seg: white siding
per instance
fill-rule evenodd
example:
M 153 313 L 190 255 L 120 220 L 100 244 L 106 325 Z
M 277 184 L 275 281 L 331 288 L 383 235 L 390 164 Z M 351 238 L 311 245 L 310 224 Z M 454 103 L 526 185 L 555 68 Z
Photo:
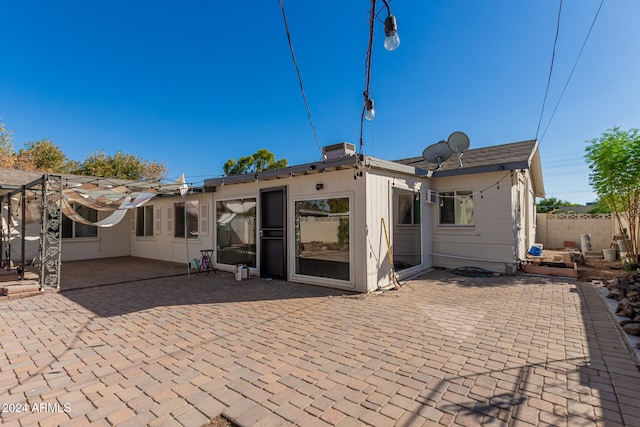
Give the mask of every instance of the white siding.
M 129 230 L 128 238 L 131 243 L 131 255 L 139 257 L 187 264 L 187 244 L 184 237 L 174 237 L 173 232 L 174 221 L 179 219 L 173 218 L 174 204 L 183 202 L 182 196 L 174 197 L 157 197 L 148 203 L 154 207 L 154 235 L 147 237 L 135 236 L 135 228 Z M 197 193 L 187 196 L 187 200 L 199 200 L 199 237 L 188 239 L 188 259 L 200 258 L 200 249 L 213 249 L 213 237 L 208 225 L 212 223 L 212 213 L 213 193 Z
M 98 228 L 98 236 L 95 238 L 84 238 L 62 239 L 62 261 L 69 261 L 127 256 L 130 254 L 130 236 L 131 211 L 129 211 L 123 219 L 117 224 L 112 227 L 102 228 Z M 110 212 L 98 212 L 98 220 L 103 219 L 112 213 Z
M 426 191 L 430 188 L 428 180 L 424 178 L 401 176 L 395 176 L 383 171 L 373 170 L 366 174 L 367 195 L 366 206 L 366 243 L 365 249 L 367 272 L 367 290 L 374 290 L 392 284 L 389 254 L 384 227 L 385 225 L 393 254 L 394 243 L 402 239 L 402 230 L 400 235 L 394 235 L 394 215 L 392 191 L 394 187 L 420 192 L 422 205 L 421 210 L 421 227 L 409 227 L 403 231 L 413 230 L 421 233 L 421 264 L 398 273 L 399 279 L 431 267 L 430 257 L 432 236 L 431 232 L 432 204 L 425 204 L 426 196 Z M 383 217 L 385 222 L 383 227 L 382 221 Z
M 433 186 L 436 191 L 441 192 L 460 190 L 472 190 L 474 194 L 474 226 L 452 226 L 439 224 L 439 205 L 434 206 L 433 225 L 434 232 L 433 245 L 433 252 L 441 255 L 433 256 L 433 265 L 450 268 L 465 266 L 474 266 L 502 273 L 513 271 L 514 253 L 514 219 L 512 215 L 512 180 L 510 171 L 497 172 L 439 178 L 433 179 Z
M 366 171 L 362 178 L 353 179 L 353 169 L 349 169 L 252 183 L 229 185 L 217 187 L 213 197 L 212 206 L 219 200 L 250 197 L 258 199 L 260 188 L 287 186 L 288 268 L 289 279 L 296 282 L 321 285 L 366 292 L 392 284 L 387 246 L 382 224 L 383 217 L 391 240 L 392 238 L 392 223 L 391 189 L 393 185 L 421 191 L 421 199 L 425 200 L 428 180 L 424 178 L 392 175 L 375 169 Z M 324 278 L 295 275 L 295 255 L 294 212 L 296 199 L 349 197 L 351 201 L 350 242 L 350 260 L 351 278 L 348 282 Z M 430 226 L 432 216 L 430 206 L 423 203 L 422 216 L 422 264 L 403 272 L 406 275 L 432 266 L 430 260 L 431 239 Z M 316 184 L 323 184 L 322 190 L 316 190 Z M 258 266 L 255 273 L 259 273 L 259 262 L 260 256 L 258 252 Z M 258 202 L 258 218 L 260 215 L 260 207 Z M 217 266 L 223 269 L 230 266 Z

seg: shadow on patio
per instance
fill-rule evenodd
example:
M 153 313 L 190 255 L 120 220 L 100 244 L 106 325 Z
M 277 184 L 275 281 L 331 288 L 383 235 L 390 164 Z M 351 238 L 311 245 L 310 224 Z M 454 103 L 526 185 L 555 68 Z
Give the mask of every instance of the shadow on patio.
M 62 271 L 61 294 L 101 317 L 108 317 L 146 310 L 155 307 L 259 301 L 299 298 L 312 298 L 342 295 L 349 292 L 339 290 L 275 280 L 267 280 L 256 277 L 243 281 L 236 281 L 232 273 L 226 272 L 192 274 L 187 278 L 185 265 L 131 257 L 124 257 L 100 260 L 65 262 Z
M 465 323 L 457 327 L 456 334 L 463 334 L 467 325 L 469 336 L 449 360 L 437 351 L 432 357 L 440 358 L 445 366 L 453 360 L 460 365 L 457 372 L 444 369 L 446 373 L 438 378 L 435 370 L 424 371 L 435 377 L 415 399 L 413 404 L 407 403 L 415 415 L 409 419 L 419 421 L 421 416 L 434 420 L 440 410 L 460 424 L 469 425 L 522 422 L 534 425 L 582 425 L 625 426 L 640 425 L 640 372 L 609 310 L 594 285 L 568 280 L 527 276 L 476 278 L 454 276 L 448 271 L 435 271 L 422 275 L 421 280 L 434 280 L 433 284 L 444 291 L 456 292 L 454 287 L 473 288 L 496 294 L 520 286 L 522 299 L 532 302 L 521 305 L 523 310 L 514 309 L 511 317 L 494 320 L 502 326 L 479 330 L 466 324 L 474 319 L 463 316 Z M 469 307 L 485 322 L 495 317 L 489 312 L 483 314 L 481 305 L 449 309 L 452 313 L 465 313 Z M 475 360 L 467 355 L 486 351 L 489 361 Z M 550 296 L 540 290 L 550 285 L 556 295 Z M 507 305 L 518 306 L 520 301 L 515 300 Z M 478 298 L 478 303 L 484 302 L 485 298 Z M 517 332 L 513 334 L 511 324 Z

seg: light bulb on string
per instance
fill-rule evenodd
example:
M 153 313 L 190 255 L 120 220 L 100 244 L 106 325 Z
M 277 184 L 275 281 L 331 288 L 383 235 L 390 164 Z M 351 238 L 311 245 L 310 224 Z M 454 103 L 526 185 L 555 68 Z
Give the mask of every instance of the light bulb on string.
M 365 119 L 369 121 L 373 121 L 375 117 L 374 103 L 373 99 L 368 98 L 366 102 L 365 110 L 364 115 Z
M 397 49 L 400 43 L 400 39 L 397 30 L 397 24 L 395 16 L 389 14 L 384 22 L 384 31 L 385 35 L 384 46 L 386 50 L 391 51 Z

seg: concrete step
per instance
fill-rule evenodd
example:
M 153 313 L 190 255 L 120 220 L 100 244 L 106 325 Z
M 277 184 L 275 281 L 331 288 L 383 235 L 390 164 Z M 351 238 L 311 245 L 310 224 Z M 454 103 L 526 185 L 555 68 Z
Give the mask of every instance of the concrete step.
M 26 294 L 35 294 L 40 292 L 40 287 L 37 281 L 26 280 L 22 281 L 5 284 L 0 287 L 0 295 L 9 297 L 21 295 L 22 296 L 26 296 Z

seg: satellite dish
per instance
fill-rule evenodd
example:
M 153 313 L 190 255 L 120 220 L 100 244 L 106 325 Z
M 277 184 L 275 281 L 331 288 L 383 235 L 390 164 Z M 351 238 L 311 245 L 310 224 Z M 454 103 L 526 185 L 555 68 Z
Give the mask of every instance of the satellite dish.
M 451 134 L 448 139 L 447 142 L 448 147 L 452 152 L 457 153 L 459 162 L 459 168 L 463 167 L 462 162 L 462 158 L 463 152 L 467 150 L 470 145 L 470 141 L 468 136 L 464 132 L 456 131 Z
M 447 141 L 441 141 L 437 143 L 429 146 L 424 149 L 423 154 L 423 158 L 428 162 L 433 163 L 437 163 L 437 169 L 441 168 L 441 163 L 449 158 L 454 152 L 449 148 Z

